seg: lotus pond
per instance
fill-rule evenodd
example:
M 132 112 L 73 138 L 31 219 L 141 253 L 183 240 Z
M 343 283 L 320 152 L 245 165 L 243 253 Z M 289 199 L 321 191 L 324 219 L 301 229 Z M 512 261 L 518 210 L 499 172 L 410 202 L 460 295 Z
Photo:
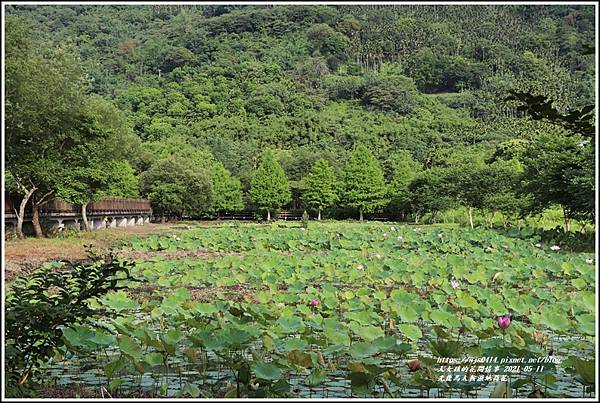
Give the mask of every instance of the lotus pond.
M 135 239 L 122 250 L 139 255 L 125 289 L 89 301 L 100 313 L 87 324 L 62 329 L 66 343 L 46 368 L 46 379 L 53 385 L 98 389 L 111 396 L 256 397 L 469 397 L 512 396 L 595 397 L 594 351 L 595 341 L 595 256 L 588 253 L 572 253 L 541 242 L 530 232 L 396 225 L 388 223 L 311 223 L 307 229 L 291 223 L 229 225 L 204 228 L 183 228 L 170 235 Z

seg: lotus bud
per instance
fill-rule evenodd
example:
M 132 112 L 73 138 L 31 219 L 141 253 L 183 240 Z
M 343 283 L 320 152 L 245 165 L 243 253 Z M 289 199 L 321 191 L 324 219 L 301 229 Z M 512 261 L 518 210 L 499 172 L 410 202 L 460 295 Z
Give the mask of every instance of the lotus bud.
M 421 361 L 420 363 L 419 359 L 414 359 L 412 360 L 407 362 L 407 365 L 409 369 L 409 372 L 413 372 L 417 371 L 421 369 Z
M 510 316 L 508 315 L 502 315 L 504 316 L 499 316 L 497 319 L 498 326 L 503 330 L 504 330 L 509 327 L 510 323 L 511 323 Z

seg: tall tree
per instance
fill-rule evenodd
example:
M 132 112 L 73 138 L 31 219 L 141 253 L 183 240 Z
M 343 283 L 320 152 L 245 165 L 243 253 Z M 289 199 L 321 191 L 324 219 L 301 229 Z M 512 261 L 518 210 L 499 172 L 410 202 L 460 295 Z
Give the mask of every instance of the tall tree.
M 579 219 L 593 221 L 595 217 L 595 201 L 594 148 L 591 141 L 583 136 L 556 129 L 553 133 L 544 133 L 535 138 L 529 145 L 522 158 L 525 168 L 523 176 L 523 190 L 531 195 L 532 203 L 527 210 L 531 213 L 538 213 L 551 206 L 559 206 L 563 210 L 565 223 L 565 231 L 569 230 L 571 219 Z
M 467 215 L 469 226 L 474 229 L 473 216 L 473 208 L 483 208 L 484 199 L 488 192 L 490 186 L 494 186 L 484 176 L 485 163 L 482 158 L 465 152 L 459 160 L 454 162 L 451 167 L 447 169 L 447 174 L 446 178 L 449 182 L 450 188 L 450 194 L 454 196 L 459 202 L 467 208 Z
M 483 200 L 483 208 L 491 213 L 490 220 L 490 227 L 492 227 L 495 213 L 500 211 L 504 217 L 504 226 L 507 226 L 509 219 L 515 219 L 528 204 L 529 195 L 525 194 L 519 194 L 520 181 L 523 173 L 523 166 L 515 157 L 508 160 L 499 159 L 488 165 L 483 169 L 482 176 L 486 182 L 490 184 Z
M 423 169 L 421 164 L 413 159 L 410 153 L 404 150 L 400 150 L 390 157 L 388 164 L 391 172 L 390 175 L 391 179 L 388 188 L 388 196 L 390 200 L 389 207 L 393 209 L 401 212 L 402 220 L 406 216 L 406 212 L 410 210 L 411 194 L 409 188 L 410 184 Z
M 53 51 L 52 56 L 47 58 L 40 56 L 40 51 L 34 50 L 27 35 L 27 27 L 19 20 L 11 17 L 6 19 L 6 142 L 6 167 L 10 172 L 22 197 L 18 212 L 17 235 L 23 237 L 22 227 L 27 203 L 32 199 L 33 222 L 36 236 L 43 236 L 39 218 L 39 207 L 54 195 L 57 185 L 63 182 L 66 169 L 64 158 L 65 152 L 80 143 L 84 106 L 84 96 L 83 75 L 76 59 L 60 49 Z
M 235 212 L 244 209 L 241 185 L 239 179 L 232 177 L 229 171 L 220 162 L 216 161 L 213 165 L 212 172 L 212 176 L 214 199 L 214 203 L 213 207 L 216 212 Z
M 87 216 L 87 207 L 89 203 L 96 201 L 101 198 L 109 196 L 118 197 L 137 197 L 139 190 L 139 181 L 130 165 L 125 161 L 112 160 L 104 161 L 98 161 L 93 158 L 89 158 L 86 162 L 72 168 L 65 175 L 65 181 L 57 186 L 56 196 L 65 201 L 80 206 L 81 210 L 83 226 L 85 230 L 91 230 Z
M 360 221 L 363 221 L 363 215 L 385 205 L 387 201 L 386 197 L 387 193 L 383 172 L 379 163 L 368 148 L 360 143 L 354 149 L 349 159 L 344 166 L 342 174 L 342 191 L 344 204 L 349 207 L 358 208 Z
M 259 165 L 251 181 L 251 186 L 249 194 L 251 200 L 259 209 L 267 211 L 267 220 L 271 220 L 271 211 L 279 208 L 291 201 L 291 193 L 288 181 L 284 171 L 274 156 L 273 152 L 268 148 L 263 154 Z
M 131 145 L 140 140 L 128 128 L 125 120 L 121 113 L 109 102 L 97 97 L 90 97 L 86 103 L 86 118 L 87 122 L 82 129 L 82 141 L 76 146 L 65 152 L 64 161 L 67 168 L 64 177 L 64 181 L 57 185 L 56 195 L 63 200 L 81 206 L 82 219 L 85 230 L 90 230 L 89 223 L 87 219 L 87 205 L 103 196 L 124 196 L 132 193 L 130 187 L 137 182 L 132 170 L 125 159 L 134 157 L 131 153 L 136 149 Z M 119 193 L 119 189 L 123 189 L 123 194 Z
M 211 211 L 214 199 L 210 171 L 198 167 L 190 160 L 174 156 L 158 161 L 148 170 L 140 175 L 140 185 L 142 194 L 150 200 L 154 209 L 162 218 L 163 223 L 168 216 L 174 216 L 181 218 L 186 215 L 193 216 L 198 216 Z
M 448 173 L 446 168 L 435 167 L 421 172 L 411 183 L 409 187 L 411 194 L 411 203 L 412 209 L 415 213 L 415 223 L 418 223 L 419 217 L 425 213 L 430 213 L 434 222 L 437 213 L 446 210 L 455 206 L 456 202 L 447 178 Z
M 304 179 L 304 192 L 302 196 L 304 203 L 318 212 L 318 220 L 321 220 L 321 211 L 332 206 L 338 199 L 336 178 L 333 169 L 325 159 L 318 159 L 313 165 L 311 170 Z

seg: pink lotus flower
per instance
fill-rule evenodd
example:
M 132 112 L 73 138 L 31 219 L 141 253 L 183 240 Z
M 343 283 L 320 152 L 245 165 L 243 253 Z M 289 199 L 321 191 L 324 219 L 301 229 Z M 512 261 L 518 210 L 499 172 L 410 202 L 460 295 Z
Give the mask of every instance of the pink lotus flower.
M 453 279 L 450 282 L 450 283 L 453 289 L 456 289 L 460 287 L 460 283 L 457 280 Z
M 387 238 L 389 235 L 386 231 L 383 235 L 384 238 Z
M 315 307 L 319 305 L 320 305 L 320 301 L 317 299 L 313 299 L 309 302 L 309 306 L 314 308 Z
M 511 321 L 509 315 L 505 315 L 497 317 L 497 321 L 498 325 L 503 331 L 507 328 L 509 327 Z

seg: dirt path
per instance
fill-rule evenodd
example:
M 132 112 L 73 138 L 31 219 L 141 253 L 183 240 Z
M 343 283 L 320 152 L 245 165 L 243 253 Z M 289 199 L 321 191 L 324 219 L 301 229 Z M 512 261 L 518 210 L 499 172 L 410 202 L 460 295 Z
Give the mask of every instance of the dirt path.
M 108 249 L 129 238 L 140 236 L 163 233 L 184 228 L 181 224 L 145 224 L 147 225 L 118 228 L 114 228 L 80 233 L 76 236 L 65 238 L 44 238 L 40 239 L 30 238 L 5 241 L 4 246 L 4 277 L 6 281 L 12 281 L 16 276 L 34 268 L 48 261 L 60 260 L 81 261 L 87 259 L 86 245 L 91 245 L 100 249 Z

